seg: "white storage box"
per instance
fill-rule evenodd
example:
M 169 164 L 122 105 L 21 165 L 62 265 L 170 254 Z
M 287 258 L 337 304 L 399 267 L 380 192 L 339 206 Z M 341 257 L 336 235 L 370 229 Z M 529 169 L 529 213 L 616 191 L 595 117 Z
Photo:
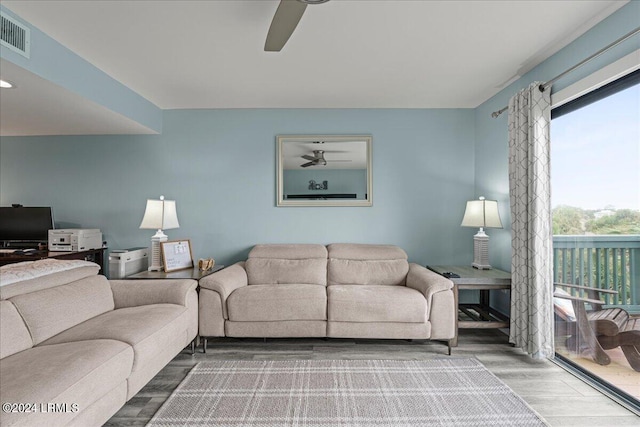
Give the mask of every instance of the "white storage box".
M 145 247 L 140 247 L 121 250 L 115 250 L 110 253 L 109 258 L 109 279 L 122 279 L 130 275 L 147 270 L 148 266 L 149 249 Z

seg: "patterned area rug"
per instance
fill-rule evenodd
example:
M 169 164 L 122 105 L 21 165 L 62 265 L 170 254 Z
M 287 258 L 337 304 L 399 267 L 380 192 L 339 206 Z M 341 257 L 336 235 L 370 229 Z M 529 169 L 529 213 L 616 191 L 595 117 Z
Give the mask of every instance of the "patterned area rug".
M 475 359 L 448 358 L 419 361 L 383 360 L 305 360 L 283 361 L 208 361 L 198 363 L 155 415 L 147 426 L 235 426 L 260 427 L 283 426 L 346 426 L 350 427 L 363 426 L 547 426 L 523 400 Z

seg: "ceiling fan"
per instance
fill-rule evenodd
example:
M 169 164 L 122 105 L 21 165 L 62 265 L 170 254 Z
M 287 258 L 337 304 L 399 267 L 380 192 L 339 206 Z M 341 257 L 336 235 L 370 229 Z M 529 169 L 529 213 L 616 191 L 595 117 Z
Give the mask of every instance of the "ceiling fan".
M 307 155 L 300 156 L 305 159 L 310 161 L 301 165 L 301 167 L 305 168 L 311 166 L 327 166 L 327 161 L 324 156 L 325 150 L 313 150 L 313 156 Z M 350 162 L 353 160 L 348 160 L 330 160 L 330 162 Z
M 320 4 L 330 0 L 281 0 L 271 23 L 267 36 L 264 49 L 265 51 L 278 52 L 282 49 L 292 34 L 305 11 L 307 5 Z

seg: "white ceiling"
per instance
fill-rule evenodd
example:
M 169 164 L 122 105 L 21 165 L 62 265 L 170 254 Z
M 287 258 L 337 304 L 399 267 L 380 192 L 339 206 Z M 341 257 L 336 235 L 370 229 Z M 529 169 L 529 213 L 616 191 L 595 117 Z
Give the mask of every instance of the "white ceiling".
M 12 89 L 3 89 L 0 93 L 0 135 L 5 136 L 68 135 L 107 134 L 145 134 L 154 133 L 146 127 L 107 108 L 69 91 L 21 68 L 8 61 L 0 59 L 0 69 L 3 75 L 11 76 L 10 80 L 16 87 Z
M 183 1 L 2 1 L 9 9 L 114 78 L 163 109 L 202 108 L 474 108 L 498 92 L 501 88 L 538 64 L 623 5 L 627 1 L 465 1 L 333 0 L 324 4 L 309 6 L 288 43 L 281 52 L 263 52 L 265 38 L 279 0 Z

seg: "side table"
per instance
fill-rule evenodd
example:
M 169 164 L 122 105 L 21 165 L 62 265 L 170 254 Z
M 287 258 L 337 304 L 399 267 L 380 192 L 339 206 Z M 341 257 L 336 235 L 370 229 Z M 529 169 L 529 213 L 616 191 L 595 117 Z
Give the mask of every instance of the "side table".
M 201 271 L 198 267 L 194 267 L 191 269 L 187 269 L 175 271 L 167 273 L 163 271 L 144 271 L 125 277 L 125 279 L 192 279 L 197 281 L 213 273 L 223 269 L 225 265 L 216 265 L 207 271 Z
M 509 328 L 509 318 L 496 310 L 490 307 L 490 290 L 511 289 L 511 274 L 498 269 L 482 270 L 476 269 L 470 266 L 444 266 L 426 266 L 431 270 L 446 277 L 444 273 L 454 273 L 460 277 L 448 277 L 454 284 L 455 288 L 454 292 L 459 311 L 471 320 L 459 320 L 456 316 L 456 329 L 485 328 Z M 475 304 L 459 304 L 458 299 L 458 290 L 478 290 L 480 294 L 479 302 Z M 453 345 L 457 345 L 457 333 Z

